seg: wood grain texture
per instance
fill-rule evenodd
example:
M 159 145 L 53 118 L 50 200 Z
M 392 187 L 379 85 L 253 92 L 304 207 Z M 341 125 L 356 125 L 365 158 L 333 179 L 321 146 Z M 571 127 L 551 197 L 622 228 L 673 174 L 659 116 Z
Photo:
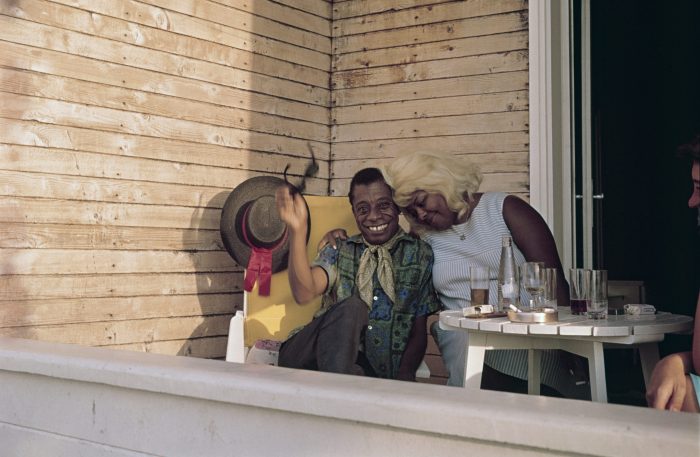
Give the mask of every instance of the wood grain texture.
M 224 250 L 219 231 L 221 209 L 230 191 L 248 178 L 263 175 L 281 176 L 287 164 L 292 182 L 299 182 L 313 152 L 319 164 L 319 174 L 307 180 L 307 193 L 345 195 L 350 178 L 361 167 L 382 165 L 412 149 L 459 156 L 479 166 L 484 175 L 482 190 L 503 190 L 528 199 L 529 182 L 528 25 L 527 0 L 124 0 L 14 0 L 0 4 L 0 334 L 142 351 L 224 358 L 229 317 L 242 306 L 243 269 Z M 445 383 L 446 373 L 433 343 L 427 359 L 434 376 L 429 383 Z
M 299 181 L 313 152 L 319 162 L 319 173 L 307 181 L 308 193 L 328 193 L 330 161 L 330 3 L 323 1 L 255 1 L 155 0 L 114 2 L 107 0 L 15 0 L 0 3 L 0 300 L 0 335 L 173 354 L 220 358 L 224 356 L 229 322 L 234 311 L 241 308 L 243 270 L 224 249 L 219 231 L 221 209 L 231 190 L 246 179 L 264 174 L 279 176 L 288 164 L 291 182 Z

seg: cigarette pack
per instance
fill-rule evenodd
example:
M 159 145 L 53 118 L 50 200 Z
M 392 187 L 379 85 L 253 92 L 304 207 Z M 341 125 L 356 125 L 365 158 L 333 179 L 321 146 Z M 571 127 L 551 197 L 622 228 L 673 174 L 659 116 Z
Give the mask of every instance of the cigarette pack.
M 625 304 L 624 306 L 625 314 L 636 316 L 641 315 L 651 315 L 656 314 L 656 309 L 653 305 L 643 304 Z

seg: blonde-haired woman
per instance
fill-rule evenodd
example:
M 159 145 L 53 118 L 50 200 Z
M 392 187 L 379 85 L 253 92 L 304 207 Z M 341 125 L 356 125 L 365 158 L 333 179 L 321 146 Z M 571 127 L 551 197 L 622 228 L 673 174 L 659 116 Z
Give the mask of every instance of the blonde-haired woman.
M 489 303 L 497 302 L 497 275 L 500 259 L 502 235 L 510 235 L 513 240 L 515 258 L 518 264 L 528 261 L 542 261 L 549 267 L 558 268 L 558 302 L 560 306 L 569 306 L 569 291 L 551 231 L 536 210 L 518 197 L 499 192 L 477 193 L 481 180 L 481 173 L 465 159 L 454 156 L 413 152 L 396 158 L 383 170 L 387 181 L 394 190 L 394 199 L 411 225 L 412 231 L 432 246 L 434 254 L 433 283 L 445 309 L 460 309 L 469 305 L 469 266 L 489 266 L 491 274 Z M 485 388 L 526 392 L 527 362 L 526 351 L 487 351 L 482 384 Z M 586 398 L 586 386 L 581 384 L 581 362 L 558 351 L 545 351 L 542 358 L 542 378 L 545 394 L 548 386 L 566 397 Z M 442 356 L 449 373 L 448 385 L 463 386 L 467 333 L 435 330 Z M 332 236 L 343 236 L 337 231 L 332 231 L 325 239 L 333 244 Z M 530 295 L 521 287 L 521 300 L 526 303 Z

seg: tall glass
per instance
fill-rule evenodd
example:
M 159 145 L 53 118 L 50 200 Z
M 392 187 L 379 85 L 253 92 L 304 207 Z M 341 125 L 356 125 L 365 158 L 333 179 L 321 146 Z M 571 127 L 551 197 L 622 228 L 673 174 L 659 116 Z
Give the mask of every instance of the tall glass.
M 489 293 L 490 271 L 488 266 L 469 266 L 470 276 L 471 306 L 489 304 Z
M 608 312 L 608 302 L 607 279 L 607 270 L 592 270 L 591 273 L 590 292 L 589 296 L 590 298 L 587 309 L 587 316 L 592 319 L 606 319 Z
M 553 268 L 545 268 L 544 273 L 544 283 L 545 285 L 543 295 L 543 303 L 544 307 L 549 308 L 557 309 L 557 269 Z
M 590 289 L 591 271 L 590 269 L 570 268 L 569 275 L 571 313 L 577 315 L 585 315 L 587 310 Z
M 542 295 L 544 291 L 544 273 L 545 267 L 543 262 L 524 262 L 521 267 L 521 279 L 523 287 L 530 293 L 531 297 L 529 308 L 533 309 L 542 307 Z

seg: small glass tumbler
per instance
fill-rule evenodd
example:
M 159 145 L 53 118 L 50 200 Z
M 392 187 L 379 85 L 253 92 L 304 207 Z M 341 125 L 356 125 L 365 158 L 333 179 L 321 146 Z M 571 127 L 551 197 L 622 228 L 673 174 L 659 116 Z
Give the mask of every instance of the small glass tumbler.
M 591 319 L 603 319 L 607 318 L 608 310 L 607 272 L 607 270 L 592 270 L 591 273 L 590 289 L 589 300 L 587 308 L 587 316 Z
M 469 266 L 470 278 L 471 302 L 471 306 L 489 304 L 489 299 L 490 270 L 488 266 Z
M 570 284 L 570 297 L 571 313 L 575 315 L 585 315 L 586 313 L 590 290 L 591 270 L 578 268 L 571 268 L 569 272 Z
M 557 311 L 557 269 L 553 268 L 545 268 L 544 273 L 544 279 L 543 306 L 546 308 L 551 308 Z

